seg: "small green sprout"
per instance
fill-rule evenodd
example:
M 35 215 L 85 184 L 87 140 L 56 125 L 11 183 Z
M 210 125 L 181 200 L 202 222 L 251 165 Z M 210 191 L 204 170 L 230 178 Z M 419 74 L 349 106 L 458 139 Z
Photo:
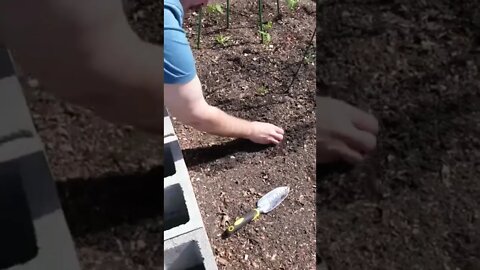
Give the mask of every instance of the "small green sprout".
M 210 14 L 224 14 L 223 8 L 221 4 L 215 3 L 216 4 L 211 4 L 207 5 L 207 12 Z
M 288 8 L 292 11 L 293 11 L 297 8 L 299 1 L 299 0 L 286 0 Z
M 217 43 L 223 46 L 227 46 L 226 45 L 230 39 L 230 37 L 228 36 L 224 36 L 220 34 L 216 36 L 215 39 Z
M 273 27 L 273 23 L 270 21 L 268 22 L 263 24 L 262 27 L 263 29 L 259 31 L 260 34 L 262 38 L 263 42 L 263 44 L 267 45 L 271 42 L 272 38 L 269 32 L 268 34 L 268 31 Z
M 268 31 L 272 28 L 273 24 L 272 21 L 268 21 L 267 23 L 264 23 L 263 28 L 264 31 Z
M 268 88 L 262 85 L 263 86 L 261 86 L 257 89 L 257 93 L 262 96 L 265 96 L 269 92 Z
M 264 31 L 259 31 L 260 35 L 262 36 L 263 44 L 268 45 L 271 41 L 271 36 L 268 32 Z

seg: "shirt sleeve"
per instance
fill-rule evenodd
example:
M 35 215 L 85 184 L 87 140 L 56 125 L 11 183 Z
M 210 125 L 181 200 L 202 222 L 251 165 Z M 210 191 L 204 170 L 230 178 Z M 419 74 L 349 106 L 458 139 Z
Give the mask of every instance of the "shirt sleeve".
M 171 9 L 165 8 L 164 11 L 164 82 L 167 84 L 185 84 L 192 80 L 196 74 L 196 69 L 195 62 L 191 48 L 185 32 L 182 27 L 181 22 L 179 19 L 179 14 L 175 14 Z

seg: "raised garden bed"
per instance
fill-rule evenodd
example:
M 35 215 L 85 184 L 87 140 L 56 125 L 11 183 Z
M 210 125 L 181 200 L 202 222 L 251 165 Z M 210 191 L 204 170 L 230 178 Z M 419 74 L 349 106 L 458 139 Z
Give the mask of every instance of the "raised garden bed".
M 286 129 L 285 142 L 275 147 L 265 147 L 244 141 L 225 139 L 203 134 L 174 121 L 176 132 L 181 144 L 208 235 L 220 269 L 315 269 L 315 161 L 315 73 L 314 58 L 310 51 L 305 53 L 315 28 L 315 1 L 299 1 L 298 9 L 290 10 L 284 0 L 280 2 L 282 18 L 276 21 L 276 1 L 264 1 L 262 16 L 266 25 L 271 21 L 270 42 L 262 44 L 258 30 L 258 1 L 231 1 L 230 28 L 226 29 L 226 14 L 204 11 L 202 21 L 200 49 L 196 49 L 198 19 L 198 12 L 187 18 L 186 23 L 190 40 L 194 48 L 199 76 L 202 81 L 207 101 L 234 115 L 252 120 L 269 121 Z M 260 196 L 274 188 L 283 185 L 291 185 L 291 192 L 288 198 L 275 210 L 255 223 L 249 225 L 227 240 L 222 240 L 221 235 L 229 223 L 253 207 Z M 302 61 L 303 66 L 292 87 L 288 87 Z
M 319 255 L 330 269 L 477 269 L 480 265 L 480 163 L 480 92 L 478 80 L 479 55 L 478 26 L 479 3 L 474 1 L 323 1 L 318 18 L 320 30 L 319 37 L 322 42 L 318 47 L 318 65 L 319 94 L 329 94 L 374 111 L 379 118 L 382 129 L 377 153 L 369 161 L 352 171 L 334 172 L 320 168 L 318 176 L 317 231 Z

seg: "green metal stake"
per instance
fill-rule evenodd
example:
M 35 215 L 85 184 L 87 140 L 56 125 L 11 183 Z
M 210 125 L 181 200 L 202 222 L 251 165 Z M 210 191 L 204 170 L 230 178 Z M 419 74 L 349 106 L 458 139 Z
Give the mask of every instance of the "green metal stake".
M 230 0 L 227 0 L 227 28 L 229 28 L 230 16 Z
M 196 40 L 197 49 L 201 48 L 200 47 L 200 43 L 201 29 L 203 13 L 203 8 L 201 8 L 199 12 L 199 15 L 197 27 L 197 42 Z
M 264 42 L 263 29 L 262 11 L 262 0 L 258 0 L 259 12 L 259 24 L 261 40 L 262 44 Z
M 276 0 L 277 8 L 277 17 L 279 17 L 280 13 L 280 7 L 279 0 Z

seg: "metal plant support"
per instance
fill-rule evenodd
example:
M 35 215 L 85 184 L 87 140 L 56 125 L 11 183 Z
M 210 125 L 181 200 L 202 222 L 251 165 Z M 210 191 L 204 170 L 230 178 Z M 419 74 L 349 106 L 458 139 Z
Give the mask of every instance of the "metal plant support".
M 259 32 L 262 44 L 264 42 L 263 25 L 263 2 L 262 0 L 258 0 L 258 5 L 259 27 Z M 197 38 L 196 43 L 197 49 L 200 49 L 201 31 L 203 15 L 203 8 L 199 10 L 199 15 L 197 23 Z M 230 4 L 230 0 L 227 0 L 226 5 L 227 3 L 226 14 L 226 28 L 228 29 L 230 26 L 230 13 L 231 9 Z M 280 8 L 280 1 L 276 0 L 276 16 L 279 17 L 281 13 Z

